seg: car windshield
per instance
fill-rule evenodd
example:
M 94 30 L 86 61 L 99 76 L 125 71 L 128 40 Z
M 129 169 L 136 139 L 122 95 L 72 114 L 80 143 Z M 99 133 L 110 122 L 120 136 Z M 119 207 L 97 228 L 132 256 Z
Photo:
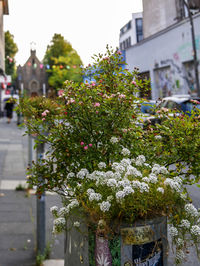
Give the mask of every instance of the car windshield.
M 191 100 L 189 101 L 184 103 L 184 107 L 185 111 L 184 109 L 185 112 L 190 112 L 190 114 L 192 110 L 199 109 L 200 111 L 200 102 L 199 101 L 195 101 Z

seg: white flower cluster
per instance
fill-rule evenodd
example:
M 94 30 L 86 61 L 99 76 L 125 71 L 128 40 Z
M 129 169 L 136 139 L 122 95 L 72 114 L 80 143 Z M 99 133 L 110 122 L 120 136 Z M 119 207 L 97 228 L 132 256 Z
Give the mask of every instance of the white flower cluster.
M 109 210 L 111 206 L 110 202 L 106 201 L 103 201 L 103 202 L 99 204 L 101 211 L 105 212 L 109 211 Z
M 132 181 L 132 184 L 133 188 L 138 189 L 139 189 L 141 193 L 145 192 L 149 192 L 149 185 L 144 182 L 141 182 L 137 180 L 136 181 Z
M 165 168 L 167 167 L 161 166 L 158 164 L 154 164 L 152 169 L 152 173 L 157 174 L 168 174 L 168 170 Z
M 185 259 L 185 257 L 186 257 L 184 252 L 182 251 L 184 250 L 178 250 L 176 253 L 176 259 L 178 262 L 179 263 Z
M 162 187 L 158 187 L 157 190 L 159 192 L 163 194 L 164 194 L 164 189 Z
M 53 225 L 53 232 L 54 234 L 62 232 L 65 228 L 66 222 L 65 218 L 61 217 L 60 217 L 56 219 L 55 218 Z
M 74 223 L 74 227 L 80 227 L 80 222 L 76 221 Z
M 77 178 L 81 179 L 85 179 L 83 178 L 86 177 L 89 173 L 87 169 L 81 169 L 77 174 Z
M 136 158 L 135 163 L 137 166 L 141 166 L 145 163 L 146 159 L 145 156 L 141 155 L 140 155 Z
M 69 179 L 75 177 L 75 173 L 71 172 L 67 175 L 68 180 Z
M 130 151 L 126 148 L 123 148 L 121 152 L 122 155 L 125 156 L 129 156 L 130 155 Z
M 181 188 L 180 184 L 172 179 L 168 178 L 166 178 L 166 181 L 165 179 L 164 184 L 170 186 L 171 189 L 177 192 L 181 192 Z
M 110 141 L 113 145 L 114 144 L 119 142 L 119 139 L 116 137 L 111 137 Z
M 89 201 L 95 201 L 93 200 L 97 201 L 100 201 L 102 199 L 102 195 L 99 193 L 90 193 L 89 196 Z
M 68 214 L 69 214 L 70 208 L 68 207 L 64 207 L 60 208 L 58 215 L 62 217 Z
M 172 226 L 169 228 L 169 233 L 171 236 L 173 238 L 177 236 L 178 236 L 178 231 L 176 227 Z
M 181 221 L 181 222 L 179 226 L 184 229 L 189 229 L 191 225 L 189 221 L 185 219 L 184 219 L 182 220 Z
M 101 169 L 106 168 L 106 163 L 102 162 L 101 161 L 98 165 L 98 168 Z
M 57 216 L 58 212 L 58 207 L 56 206 L 54 206 L 50 208 L 50 212 L 51 212 L 53 216 Z
M 194 205 L 190 203 L 185 205 L 185 210 L 187 215 L 193 217 L 198 217 L 198 211 L 194 206 Z
M 197 225 L 193 225 L 195 226 L 192 226 L 190 231 L 192 235 L 197 236 L 195 237 L 200 237 L 200 227 Z

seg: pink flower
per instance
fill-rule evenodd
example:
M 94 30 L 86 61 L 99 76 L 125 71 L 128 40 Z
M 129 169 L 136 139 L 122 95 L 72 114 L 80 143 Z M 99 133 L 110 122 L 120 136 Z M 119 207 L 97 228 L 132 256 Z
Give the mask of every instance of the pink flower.
M 121 98 L 125 98 L 126 96 L 123 94 L 121 94 L 117 97 Z
M 92 81 L 91 86 L 95 86 L 96 84 L 97 83 L 93 82 Z
M 92 144 L 89 144 L 89 147 L 92 147 Z
M 98 103 L 94 103 L 94 107 L 99 107 L 100 105 L 100 103 L 96 102 Z
M 88 146 L 86 146 L 85 145 L 84 150 L 87 150 L 88 148 Z
M 133 81 L 130 83 L 134 85 L 137 86 L 136 82 L 134 81 Z
M 96 111 L 96 114 L 100 113 L 98 112 L 100 111 Z
M 84 142 L 83 141 L 79 144 L 84 145 Z
M 117 51 L 117 52 L 118 55 L 122 55 L 122 52 L 121 51 Z
M 49 113 L 49 110 L 45 110 L 44 112 Z
M 45 121 L 45 118 L 42 118 L 43 121 Z
M 42 113 L 42 116 L 46 116 L 47 115 L 45 111 Z

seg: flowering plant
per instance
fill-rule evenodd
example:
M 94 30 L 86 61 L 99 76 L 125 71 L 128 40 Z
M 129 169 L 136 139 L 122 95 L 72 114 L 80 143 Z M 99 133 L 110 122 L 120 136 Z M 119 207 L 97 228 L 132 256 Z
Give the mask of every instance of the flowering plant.
M 55 218 L 54 225 L 54 232 L 60 232 L 65 228 L 66 220 L 70 218 L 72 214 L 76 216 L 77 211 L 82 210 L 89 224 L 97 224 L 101 220 L 105 221 L 108 231 L 118 232 L 121 224 L 124 223 L 132 225 L 138 220 L 142 219 L 144 220 L 159 216 L 167 216 L 171 225 L 170 232 L 173 242 L 176 246 L 176 264 L 180 263 L 185 257 L 184 249 L 186 251 L 189 243 L 194 243 L 198 249 L 198 245 L 200 242 L 200 212 L 190 202 L 189 197 L 184 188 L 181 176 L 176 176 L 174 172 L 168 171 L 166 167 L 157 164 L 151 165 L 146 162 L 146 158 L 142 155 L 131 159 L 127 157 L 130 155 L 129 149 L 123 148 L 121 154 L 125 157 L 119 162 L 114 162 L 110 165 L 106 165 L 103 161 L 98 164 L 99 169 L 90 173 L 86 168 L 82 169 L 77 173 L 69 173 L 67 177 L 67 182 L 68 186 L 65 187 L 66 200 L 66 206 L 60 209 L 52 206 L 51 210 Z M 74 222 L 74 227 L 80 227 L 79 218 L 76 218 L 79 220 Z
M 74 226 L 78 227 L 80 222 L 79 215 L 85 216 L 89 225 L 97 225 L 102 218 L 106 223 L 109 232 L 116 232 L 122 222 L 132 224 L 139 219 L 145 219 L 162 215 L 167 216 L 173 226 L 171 230 L 173 239 L 177 249 L 177 264 L 180 260 L 182 247 L 186 247 L 185 238 L 188 242 L 193 241 L 197 245 L 200 239 L 199 231 L 199 213 L 191 203 L 184 184 L 197 182 L 200 174 L 199 160 L 200 156 L 200 146 L 199 142 L 200 126 L 194 117 L 170 117 L 160 125 L 150 125 L 146 128 L 142 128 L 138 123 L 137 118 L 140 111 L 140 103 L 143 101 L 136 96 L 143 85 L 137 77 L 138 73 L 136 68 L 132 73 L 120 66 L 123 62 L 119 51 L 108 51 L 106 56 L 100 54 L 92 68 L 87 67 L 87 74 L 92 77 L 94 81 L 78 84 L 69 81 L 65 82 L 62 95 L 54 100 L 42 98 L 30 99 L 24 99 L 19 106 L 20 110 L 27 118 L 26 125 L 28 133 L 38 135 L 38 142 L 42 141 L 49 144 L 50 148 L 45 157 L 34 163 L 30 173 L 28 182 L 37 187 L 37 193 L 39 197 L 45 190 L 55 191 L 63 196 L 63 206 L 59 211 L 56 207 L 52 208 L 52 212 L 55 216 L 54 231 L 59 232 L 66 227 L 66 220 L 72 215 L 78 216 Z M 171 171 L 167 168 L 175 163 L 175 171 Z M 191 239 L 186 239 L 189 233 Z

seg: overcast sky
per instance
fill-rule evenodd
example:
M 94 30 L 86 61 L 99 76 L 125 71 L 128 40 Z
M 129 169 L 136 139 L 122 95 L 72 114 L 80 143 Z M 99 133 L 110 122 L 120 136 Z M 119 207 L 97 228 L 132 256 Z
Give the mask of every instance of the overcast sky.
M 142 12 L 142 0 L 68 0 L 8 0 L 9 8 L 9 15 L 4 15 L 4 31 L 9 30 L 14 36 L 14 40 L 18 47 L 19 51 L 16 55 L 17 64 L 23 65 L 30 55 L 31 42 L 36 42 L 36 54 L 39 60 L 43 59 L 47 46 L 52 39 L 54 33 L 58 33 L 64 36 L 65 39 L 71 43 L 73 48 L 78 52 L 85 66 L 89 63 L 92 63 L 91 56 L 100 52 L 105 52 L 105 48 L 107 44 L 115 48 L 119 46 L 119 34 L 120 28 L 124 26 L 131 18 L 133 12 Z

